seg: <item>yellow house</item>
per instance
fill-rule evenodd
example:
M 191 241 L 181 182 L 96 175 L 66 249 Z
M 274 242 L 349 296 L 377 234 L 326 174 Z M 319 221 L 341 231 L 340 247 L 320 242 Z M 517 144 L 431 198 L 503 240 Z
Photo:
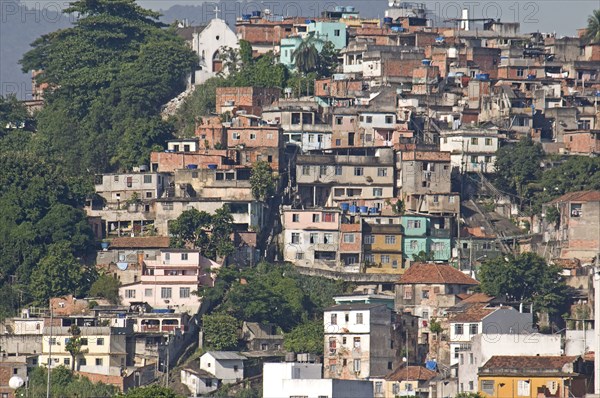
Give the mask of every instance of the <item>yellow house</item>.
M 374 398 L 394 398 L 400 396 L 429 397 L 429 382 L 438 374 L 421 366 L 401 366 L 394 371 L 383 378 L 373 378 L 374 388 Z
M 397 273 L 399 274 L 404 272 L 402 250 L 402 226 L 399 224 L 371 224 L 365 223 L 363 226 L 363 249 L 366 268 L 366 273 Z
M 575 356 L 492 356 L 479 370 L 478 375 L 479 391 L 484 397 L 495 398 L 519 398 L 526 397 L 530 398 L 549 397 L 558 398 L 581 397 L 586 394 L 586 379 L 582 358 Z
M 77 355 L 73 364 L 73 358 L 66 348 L 68 342 L 73 337 L 70 327 L 64 326 L 47 326 L 43 328 L 42 351 L 39 360 L 40 366 L 47 366 L 49 356 L 51 360 L 50 367 L 64 366 L 82 372 L 111 376 L 121 376 L 122 371 L 127 365 L 126 337 L 132 333 L 132 327 L 88 326 L 79 326 L 81 345 L 81 353 Z

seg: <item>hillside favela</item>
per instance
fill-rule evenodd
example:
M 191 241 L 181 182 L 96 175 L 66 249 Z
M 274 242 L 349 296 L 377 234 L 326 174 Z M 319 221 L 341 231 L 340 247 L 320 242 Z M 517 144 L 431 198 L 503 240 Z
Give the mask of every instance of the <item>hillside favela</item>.
M 300 14 L 253 2 L 237 15 L 225 14 L 226 2 L 205 7 L 204 20 L 191 15 L 168 20 L 142 0 L 76 0 L 52 11 L 64 18 L 53 26 L 46 15 L 18 58 L 12 49 L 29 28 L 24 24 L 2 29 L 2 69 L 27 78 L 26 94 L 13 82 L 3 79 L 0 100 L 0 398 L 185 398 L 189 397 L 282 398 L 600 398 L 600 3 L 589 1 L 577 27 L 566 14 L 572 2 L 541 2 L 569 24 L 569 34 L 550 31 L 522 16 L 493 16 L 461 6 L 450 17 L 439 5 L 378 0 L 379 14 L 345 1 Z M 30 5 L 2 1 L 1 23 L 27 17 Z

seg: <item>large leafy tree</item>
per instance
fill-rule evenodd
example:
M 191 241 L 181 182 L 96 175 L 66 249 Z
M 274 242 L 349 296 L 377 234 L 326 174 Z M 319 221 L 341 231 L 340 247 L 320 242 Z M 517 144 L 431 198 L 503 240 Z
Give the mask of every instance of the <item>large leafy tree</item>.
M 93 398 L 100 397 L 111 397 L 116 395 L 118 391 L 116 387 L 102 383 L 94 383 L 85 377 L 78 376 L 65 367 L 62 366 L 52 369 L 50 377 L 50 390 L 51 396 L 56 397 L 62 396 L 67 397 Z M 28 375 L 28 381 L 27 390 L 24 386 L 17 390 L 16 396 L 20 396 L 41 397 L 46 396 L 47 386 L 47 369 L 44 367 L 34 367 Z
M 90 287 L 89 295 L 92 297 L 101 297 L 107 299 L 110 303 L 115 304 L 119 304 L 120 301 L 119 292 L 120 283 L 118 279 L 107 274 L 101 274 Z
M 128 391 L 127 393 L 123 394 L 116 395 L 117 397 L 128 398 L 184 398 L 168 388 L 157 385 L 151 385 L 153 386 L 135 388 Z
M 311 353 L 319 355 L 323 355 L 323 348 L 324 330 L 323 321 L 315 320 L 317 321 L 308 321 L 297 326 L 284 336 L 284 349 L 297 353 Z
M 503 191 L 521 196 L 529 196 L 528 185 L 540 178 L 542 171 L 540 167 L 540 163 L 543 158 L 544 154 L 540 144 L 534 143 L 531 138 L 527 136 L 519 141 L 516 145 L 505 146 L 500 148 L 497 153 L 495 183 Z
M 569 294 L 569 290 L 561 275 L 561 269 L 557 266 L 547 264 L 543 258 L 533 253 L 524 253 L 516 256 L 510 255 L 485 261 L 481 266 L 478 275 L 480 282 L 480 288 L 483 292 L 492 296 L 506 297 L 510 301 L 518 302 L 533 303 L 535 310 L 545 312 L 551 315 L 559 315 L 566 310 Z
M 46 95 L 47 103 L 39 116 L 40 124 L 38 150 L 65 159 L 65 168 L 72 174 L 83 173 L 87 170 L 104 171 L 108 169 L 127 168 L 145 161 L 152 144 L 160 144 L 171 135 L 170 127 L 161 121 L 159 114 L 161 106 L 184 89 L 184 78 L 191 69 L 195 59 L 194 54 L 172 30 L 164 28 L 158 20 L 159 14 L 139 7 L 134 0 L 82 0 L 73 2 L 67 10 L 80 16 L 72 28 L 60 30 L 43 36 L 32 44 L 33 49 L 26 53 L 21 61 L 24 71 L 42 70 L 37 82 L 49 84 L 51 92 Z
M 600 9 L 598 9 L 593 11 L 592 15 L 589 16 L 587 21 L 588 23 L 585 34 L 584 34 L 583 38 L 586 43 L 596 43 L 600 42 Z
M 214 314 L 210 315 L 205 315 L 202 317 L 202 321 L 204 336 L 204 341 L 207 347 L 217 350 L 234 350 L 238 348 L 239 342 L 239 321 L 232 316 L 225 314 Z
M 250 181 L 252 193 L 255 199 L 259 201 L 266 202 L 276 193 L 277 181 L 269 164 L 264 161 L 259 161 L 253 165 L 251 173 Z

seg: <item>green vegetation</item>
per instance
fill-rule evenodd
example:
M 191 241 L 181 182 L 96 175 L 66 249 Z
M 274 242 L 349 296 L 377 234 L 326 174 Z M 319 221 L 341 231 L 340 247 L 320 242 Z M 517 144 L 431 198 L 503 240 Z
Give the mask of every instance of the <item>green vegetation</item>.
M 106 299 L 112 304 L 119 304 L 120 300 L 119 293 L 120 282 L 116 278 L 111 276 L 107 274 L 101 274 L 96 280 L 90 287 L 89 295 L 92 297 L 101 297 Z
M 284 345 L 285 350 L 291 351 L 295 353 L 311 353 L 319 355 L 323 354 L 324 329 L 323 322 L 319 320 L 314 321 L 308 321 L 297 326 L 288 333 L 285 334 Z
M 277 181 L 269 164 L 264 161 L 260 161 L 255 163 L 252 169 L 251 174 L 250 181 L 252 193 L 255 199 L 262 202 L 267 202 L 276 193 Z
M 570 296 L 568 288 L 561 275 L 561 268 L 554 265 L 548 265 L 543 258 L 533 253 L 524 253 L 516 256 L 510 255 L 489 260 L 483 262 L 478 273 L 481 291 L 491 296 L 504 297 L 513 302 L 533 303 L 535 311 L 545 312 L 552 316 L 557 316 L 566 311 L 567 301 Z
M 202 255 L 212 260 L 232 254 L 235 249 L 231 240 L 231 235 L 233 232 L 233 220 L 228 206 L 224 206 L 211 215 L 206 212 L 193 209 L 185 211 L 176 219 L 169 224 L 169 231 L 171 235 L 171 246 L 179 248 L 190 246 L 200 249 Z
M 202 318 L 202 322 L 204 334 L 204 342 L 207 348 L 220 351 L 223 350 L 234 350 L 238 348 L 239 344 L 239 334 L 240 322 L 235 318 L 226 314 L 214 314 L 210 315 L 204 315 Z
M 73 373 L 75 365 L 75 361 L 81 354 L 86 351 L 82 349 L 81 332 L 80 328 L 76 325 L 72 325 L 69 329 L 71 336 L 65 345 L 65 350 L 70 353 L 71 357 L 71 370 Z
M 526 137 L 513 146 L 505 146 L 500 148 L 497 153 L 496 168 L 496 173 L 494 179 L 495 185 L 501 190 L 508 193 L 524 197 L 528 197 L 530 193 L 527 185 L 540 179 L 542 171 L 540 165 L 544 155 L 541 145 L 533 142 L 530 137 Z
M 161 106 L 181 92 L 185 86 L 184 78 L 197 60 L 195 55 L 175 33 L 158 22 L 159 14 L 139 7 L 134 0 L 77 0 L 65 12 L 77 12 L 80 17 L 72 27 L 45 35 L 34 42 L 21 61 L 24 71 L 43 70 L 37 82 L 50 84 L 51 92 L 45 93 L 46 105 L 38 114 L 39 129 L 35 144 L 36 151 L 53 159 L 63 159 L 62 166 L 69 175 L 86 174 L 86 170 L 100 172 L 129 168 L 147 162 L 151 147 L 155 144 L 162 145 L 172 134 L 172 127 L 160 119 Z
M 87 398 L 114 397 L 117 393 L 117 388 L 111 385 L 100 383 L 93 383 L 87 378 L 73 374 L 70 370 L 62 366 L 52 369 L 50 377 L 51 392 L 51 396 L 56 397 L 70 397 Z M 16 396 L 45 397 L 47 388 L 47 370 L 43 367 L 34 367 L 28 375 L 29 379 L 27 395 L 25 393 L 25 388 L 23 387 L 17 390 Z
M 124 394 L 119 394 L 115 397 L 126 398 L 184 398 L 177 394 L 172 390 L 168 388 L 156 385 L 152 385 L 152 386 L 136 388 L 133 389 Z
M 583 39 L 584 43 L 596 43 L 600 42 L 600 9 L 592 11 L 594 12 L 589 16 L 587 21 L 588 25 L 585 33 L 582 39 Z

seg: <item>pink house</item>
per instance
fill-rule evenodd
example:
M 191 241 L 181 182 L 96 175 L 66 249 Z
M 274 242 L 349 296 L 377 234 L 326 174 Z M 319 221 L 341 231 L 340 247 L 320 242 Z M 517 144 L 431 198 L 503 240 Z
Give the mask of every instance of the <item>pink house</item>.
M 139 282 L 122 285 L 119 290 L 123 304 L 127 305 L 144 302 L 155 308 L 165 308 L 174 309 L 178 312 L 187 312 L 193 315 L 197 312 L 201 303 L 201 299 L 196 293 L 200 287 L 214 286 L 214 270 L 220 268 L 220 264 L 200 255 L 199 250 L 181 249 L 162 249 L 154 259 L 147 258 L 143 260 L 141 270 L 142 274 Z

